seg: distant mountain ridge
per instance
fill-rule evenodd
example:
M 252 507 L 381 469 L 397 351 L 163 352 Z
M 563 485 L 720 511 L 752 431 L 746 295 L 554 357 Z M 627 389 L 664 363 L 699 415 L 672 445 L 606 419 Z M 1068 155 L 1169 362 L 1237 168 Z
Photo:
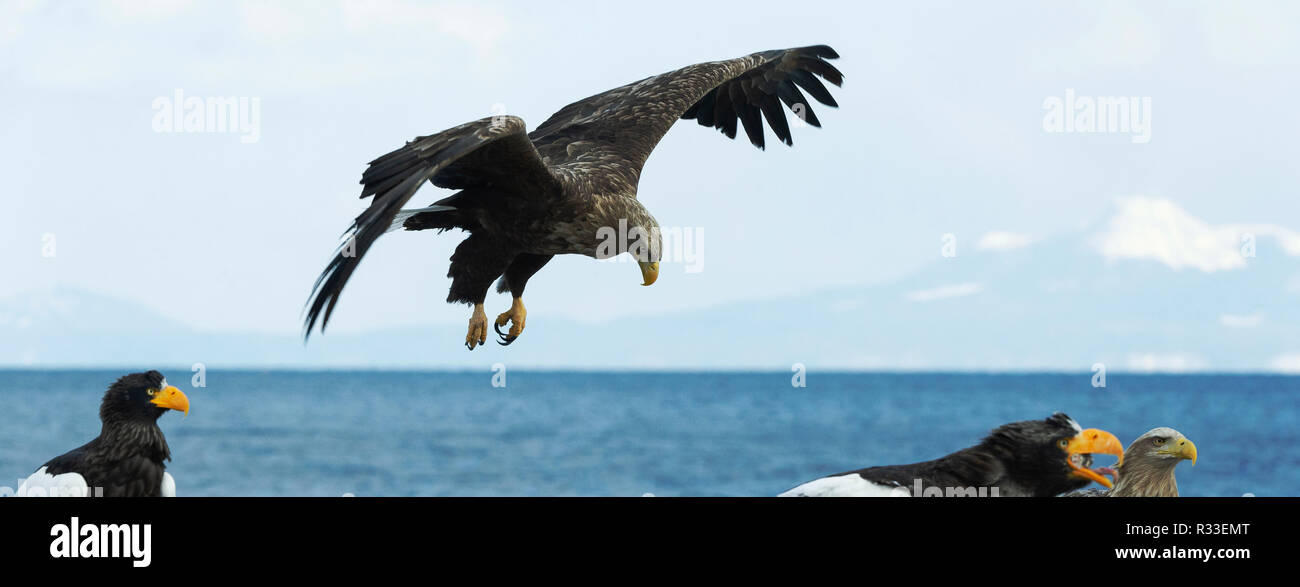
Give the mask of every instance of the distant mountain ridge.
M 1154 226 L 1134 225 L 1122 209 L 1106 234 L 1085 233 L 1044 241 L 993 232 L 903 280 L 869 287 L 845 288 L 790 297 L 591 324 L 534 316 L 525 335 L 508 349 L 494 345 L 471 352 L 458 345 L 462 324 L 426 325 L 364 333 L 328 333 L 304 345 L 299 335 L 199 332 L 158 315 L 137 304 L 70 289 L 35 292 L 0 302 L 0 366 L 188 365 L 325 367 L 486 368 L 498 362 L 514 367 L 625 369 L 694 369 L 717 368 L 788 370 L 798 362 L 812 369 L 974 370 L 979 371 L 1040 370 L 1089 371 L 1095 362 L 1117 371 L 1300 371 L 1300 253 L 1294 233 L 1271 226 L 1253 244 L 1252 257 L 1229 258 L 1240 240 L 1229 228 L 1185 224 L 1192 221 L 1147 200 L 1137 216 L 1154 214 Z M 1209 259 L 1204 267 L 1169 259 Z M 1158 239 L 1190 238 L 1180 246 Z

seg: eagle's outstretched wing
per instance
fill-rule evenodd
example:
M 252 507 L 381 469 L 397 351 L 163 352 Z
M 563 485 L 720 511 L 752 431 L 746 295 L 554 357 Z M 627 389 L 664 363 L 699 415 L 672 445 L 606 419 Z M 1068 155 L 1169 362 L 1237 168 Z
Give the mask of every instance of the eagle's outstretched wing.
M 374 196 L 369 207 L 357 217 L 331 261 L 316 281 L 308 303 L 304 334 L 308 337 L 318 320 L 323 331 L 346 283 L 371 245 L 388 230 L 401 209 L 427 180 L 440 187 L 457 189 L 490 188 L 494 192 L 537 192 L 560 188 L 558 182 L 545 165 L 525 133 L 525 121 L 513 116 L 494 116 L 458 126 L 430 136 L 419 137 L 402 147 L 372 161 L 362 176 L 362 198 Z
M 765 145 L 763 118 L 782 142 L 792 146 L 791 129 L 781 106 L 782 102 L 810 126 L 821 126 L 802 90 L 824 105 L 838 105 L 818 76 L 839 87 L 844 76 L 826 60 L 839 57 L 828 45 L 759 52 L 736 59 L 699 64 L 638 81 L 568 105 L 550 117 L 529 135 L 543 158 L 557 173 L 581 176 L 594 185 L 617 189 L 635 188 L 642 166 L 660 139 L 678 119 L 696 119 L 701 125 L 715 127 L 732 139 L 737 135 L 738 119 L 752 143 L 762 149 Z

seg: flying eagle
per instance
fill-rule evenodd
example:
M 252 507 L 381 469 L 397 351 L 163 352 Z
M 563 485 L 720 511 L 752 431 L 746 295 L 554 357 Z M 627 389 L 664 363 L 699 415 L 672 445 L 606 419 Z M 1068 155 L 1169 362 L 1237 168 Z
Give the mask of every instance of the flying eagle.
M 527 280 L 558 254 L 579 254 L 601 259 L 628 252 L 638 261 L 644 286 L 657 280 L 662 247 L 658 222 L 636 198 L 641 170 L 652 150 L 677 119 L 693 119 L 734 139 L 741 126 L 752 144 L 764 149 L 764 118 L 779 141 L 792 146 L 791 130 L 782 103 L 808 125 L 821 126 L 803 92 L 825 105 L 838 106 L 819 77 L 839 87 L 844 76 L 826 60 L 839 56 L 825 45 L 760 52 L 735 59 L 697 64 L 622 86 L 566 106 L 529 133 L 522 118 L 503 115 L 478 120 L 418 139 L 371 162 L 361 178 L 361 198 L 374 196 L 369 206 L 356 218 L 334 256 L 315 283 L 306 311 L 305 338 L 319 321 L 322 333 L 348 280 L 376 239 L 390 230 L 461 229 L 469 233 L 453 253 L 448 275 L 452 280 L 447 302 L 473 304 L 465 345 L 471 350 L 487 341 L 487 318 L 482 305 L 493 282 L 514 298 L 510 309 L 498 315 L 493 325 L 503 345 L 514 341 L 524 330 L 526 315 L 522 297 Z M 459 191 L 424 208 L 401 210 L 424 183 Z M 508 334 L 500 329 L 510 322 Z
M 101 400 L 100 415 L 102 426 L 100 435 L 86 444 L 47 462 L 21 484 L 15 495 L 22 497 L 70 497 L 74 496 L 133 497 L 174 497 L 176 492 L 175 480 L 165 470 L 164 461 L 171 459 L 169 448 L 156 420 L 168 410 L 189 411 L 188 397 L 177 388 L 169 385 L 157 370 L 123 376 L 110 386 Z
M 1009 423 L 996 428 L 981 443 L 938 459 L 914 464 L 872 467 L 829 476 L 808 482 L 782 493 L 779 497 L 838 497 L 949 496 L 1049 497 L 1080 488 L 1094 481 L 1110 487 L 1111 483 L 1099 469 L 1092 469 L 1092 454 L 1111 454 L 1122 457 L 1122 445 L 1112 433 L 1097 429 L 1082 429 L 1078 423 L 1063 413 L 1057 413 L 1046 419 Z
M 1194 466 L 1197 459 L 1197 449 L 1194 443 L 1176 430 L 1168 427 L 1160 427 L 1148 431 L 1132 443 L 1125 452 L 1123 461 L 1116 471 L 1117 480 L 1109 491 L 1096 489 L 1072 492 L 1066 497 L 1179 497 L 1174 471 L 1179 461 L 1190 460 Z

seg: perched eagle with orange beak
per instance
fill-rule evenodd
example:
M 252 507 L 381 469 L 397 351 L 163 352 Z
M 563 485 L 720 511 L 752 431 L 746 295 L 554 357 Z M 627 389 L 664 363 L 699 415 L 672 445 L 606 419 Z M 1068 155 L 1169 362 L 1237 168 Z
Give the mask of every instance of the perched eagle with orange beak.
M 1075 492 L 1065 495 L 1069 497 L 1178 497 L 1179 493 L 1174 471 L 1179 462 L 1190 460 L 1194 466 L 1197 460 L 1197 449 L 1194 443 L 1178 431 L 1168 427 L 1160 427 L 1148 431 L 1132 443 L 1125 452 L 1122 465 L 1116 467 L 1114 487 L 1108 491 L 1096 489 Z
M 1106 468 L 1092 468 L 1094 454 L 1113 454 L 1122 459 L 1122 445 L 1112 433 L 1097 429 L 1082 429 L 1078 423 L 1063 413 L 1057 413 L 1046 419 L 1009 423 L 996 428 L 979 444 L 937 459 L 914 464 L 872 467 L 816 479 L 782 493 L 779 497 L 872 497 L 945 496 L 1049 497 L 1081 488 L 1094 481 L 1110 487 L 1112 482 L 1105 477 Z
M 104 395 L 100 406 L 101 434 L 88 443 L 47 462 L 21 484 L 14 496 L 23 497 L 174 497 L 176 492 L 175 480 L 165 470 L 165 461 L 170 459 L 169 447 L 156 421 L 165 411 L 176 410 L 188 414 L 189 404 L 187 396 L 177 388 L 169 385 L 157 370 L 123 376 L 110 386 Z
M 780 141 L 792 146 L 791 130 L 782 103 L 808 125 L 821 126 L 803 92 L 825 105 L 838 106 L 821 80 L 841 86 L 843 74 L 825 60 L 839 57 L 833 49 L 825 45 L 761 52 L 734 59 L 697 64 L 622 86 L 566 106 L 529 133 L 522 118 L 504 115 L 485 118 L 414 140 L 372 161 L 361 177 L 361 198 L 374 197 L 344 235 L 344 241 L 315 283 L 306 309 L 305 338 L 317 324 L 324 330 L 347 282 L 375 241 L 389 230 L 459 229 L 469 233 L 452 254 L 448 275 L 452 280 L 447 302 L 474 305 L 464 343 L 471 350 L 486 342 L 488 321 L 483 306 L 493 282 L 499 280 L 497 291 L 512 293 L 512 306 L 493 321 L 501 345 L 510 344 L 523 332 L 527 315 L 522 299 L 527 280 L 558 254 L 578 254 L 601 259 L 628 253 L 639 263 L 643 285 L 652 285 L 658 277 L 663 244 L 658 222 L 636 197 L 643 165 L 659 141 L 678 119 L 693 119 L 734 139 L 741 126 L 754 146 L 765 148 L 764 120 Z M 458 191 L 422 209 L 401 209 L 426 182 Z

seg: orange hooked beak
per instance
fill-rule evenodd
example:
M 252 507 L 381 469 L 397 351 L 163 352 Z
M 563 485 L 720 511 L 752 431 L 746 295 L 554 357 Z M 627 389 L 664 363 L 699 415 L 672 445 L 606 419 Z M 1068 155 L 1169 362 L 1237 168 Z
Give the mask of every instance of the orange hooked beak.
M 173 386 L 169 386 L 157 392 L 149 402 L 161 408 L 180 411 L 187 415 L 190 408 L 187 396 L 177 388 Z
M 1094 481 L 1109 488 L 1113 487 L 1113 482 L 1095 469 L 1085 468 L 1076 463 L 1075 455 L 1096 454 L 1110 454 L 1118 457 L 1117 467 L 1123 462 L 1123 446 L 1115 435 L 1101 429 L 1086 429 L 1068 441 L 1065 450 L 1067 454 L 1066 462 L 1073 471 L 1072 475 Z

